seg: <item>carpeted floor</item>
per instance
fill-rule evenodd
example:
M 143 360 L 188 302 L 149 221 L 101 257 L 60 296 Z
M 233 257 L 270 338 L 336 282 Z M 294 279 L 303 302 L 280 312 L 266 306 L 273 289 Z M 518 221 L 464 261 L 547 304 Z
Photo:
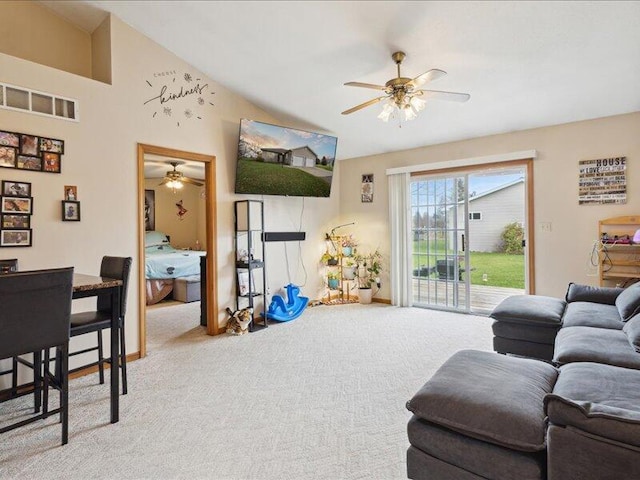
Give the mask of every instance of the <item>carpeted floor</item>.
M 150 310 L 148 316 L 148 357 L 129 364 L 129 394 L 121 397 L 121 416 L 119 424 L 109 425 L 109 386 L 97 384 L 97 374 L 73 380 L 70 387 L 70 440 L 67 446 L 60 447 L 60 428 L 53 418 L 0 436 L 0 478 L 67 479 L 137 478 L 270 479 L 405 479 L 406 424 L 410 416 L 404 404 L 454 351 L 468 348 L 490 350 L 492 337 L 489 318 L 418 309 L 371 305 L 321 306 L 310 308 L 297 320 L 239 337 L 228 336 L 208 337 L 198 325 L 199 303 Z M 28 408 L 30 398 L 1 405 L 0 423 L 9 408 Z

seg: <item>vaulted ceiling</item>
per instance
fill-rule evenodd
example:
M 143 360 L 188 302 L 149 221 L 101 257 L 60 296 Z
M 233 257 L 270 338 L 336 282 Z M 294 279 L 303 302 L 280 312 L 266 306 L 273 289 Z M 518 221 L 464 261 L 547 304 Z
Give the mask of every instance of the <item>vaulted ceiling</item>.
M 280 118 L 285 125 L 315 130 L 338 136 L 338 160 L 518 130 L 640 111 L 640 2 L 516 1 L 483 2 L 331 1 L 236 2 L 232 1 L 46 1 L 40 2 L 89 29 L 100 11 L 110 12 L 217 81 Z M 383 84 L 397 74 L 391 55 L 396 49 L 406 52 L 402 75 L 411 78 L 436 67 L 449 73 L 424 87 L 468 93 L 472 96 L 466 104 L 432 100 L 414 121 L 385 123 L 377 118 L 382 106 L 375 105 L 346 116 L 340 112 L 380 95 L 376 90 L 343 86 L 349 81 Z

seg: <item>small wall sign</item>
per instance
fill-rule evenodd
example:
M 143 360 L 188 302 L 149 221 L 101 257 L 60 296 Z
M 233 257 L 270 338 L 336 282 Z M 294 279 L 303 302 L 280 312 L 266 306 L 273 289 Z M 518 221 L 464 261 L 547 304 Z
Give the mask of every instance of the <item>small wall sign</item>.
M 579 161 L 579 205 L 596 204 L 626 204 L 626 157 L 614 157 L 601 159 Z

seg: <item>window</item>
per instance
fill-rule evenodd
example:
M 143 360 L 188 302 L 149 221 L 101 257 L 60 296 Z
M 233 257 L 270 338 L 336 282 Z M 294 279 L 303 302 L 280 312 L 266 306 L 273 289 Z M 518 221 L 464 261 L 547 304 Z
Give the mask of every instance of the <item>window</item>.
M 469 212 L 469 220 L 482 220 L 482 216 L 481 212 Z
M 41 115 L 52 116 L 67 120 L 78 121 L 77 110 L 78 105 L 76 100 L 66 98 L 44 92 L 40 92 L 20 87 L 0 83 L 0 108 L 24 111 Z

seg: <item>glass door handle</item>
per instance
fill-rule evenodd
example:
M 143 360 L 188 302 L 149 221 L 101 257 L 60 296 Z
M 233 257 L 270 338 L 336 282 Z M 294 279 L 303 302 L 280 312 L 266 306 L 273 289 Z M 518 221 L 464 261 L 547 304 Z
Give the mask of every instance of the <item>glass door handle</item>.
M 461 235 L 462 241 L 462 250 L 464 253 L 465 249 L 465 234 L 463 234 Z

